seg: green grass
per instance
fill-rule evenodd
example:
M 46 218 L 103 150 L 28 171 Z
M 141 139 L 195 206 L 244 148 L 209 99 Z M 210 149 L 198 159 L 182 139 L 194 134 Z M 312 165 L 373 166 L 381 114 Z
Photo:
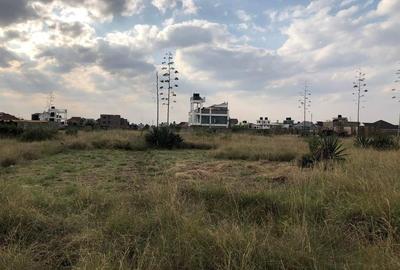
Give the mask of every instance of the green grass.
M 23 143 L 11 140 L 0 141 L 0 153 L 14 153 L 18 161 L 16 165 L 0 168 L 0 269 L 398 269 L 400 265 L 400 166 L 400 152 L 357 149 L 351 146 L 351 141 L 345 141 L 348 152 L 347 161 L 327 170 L 323 168 L 301 169 L 293 162 L 270 161 L 270 158 L 249 158 L 251 153 L 240 159 L 218 156 L 219 151 L 229 154 L 228 148 L 247 154 L 250 147 L 260 153 L 267 152 L 291 151 L 299 158 L 308 148 L 302 139 L 294 137 L 265 137 L 245 135 L 217 135 L 210 137 L 182 134 L 188 142 L 212 144 L 214 150 L 146 150 L 139 148 L 114 147 L 108 142 L 127 141 L 139 145 L 141 133 L 102 132 L 80 134 L 76 137 L 63 137 L 59 140 L 36 143 Z M 98 138 L 105 140 L 108 147 L 96 147 L 91 143 Z M 35 153 L 34 158 L 23 159 L 22 151 Z M 78 142 L 86 146 L 70 147 Z

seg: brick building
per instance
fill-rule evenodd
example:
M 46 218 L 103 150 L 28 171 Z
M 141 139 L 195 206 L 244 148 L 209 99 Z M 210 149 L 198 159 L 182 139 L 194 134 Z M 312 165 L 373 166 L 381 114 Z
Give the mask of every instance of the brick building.
M 98 120 L 99 125 L 101 128 L 108 129 L 128 129 L 129 127 L 129 122 L 128 120 L 123 118 L 119 115 L 113 115 L 105 114 L 101 114 L 99 119 Z

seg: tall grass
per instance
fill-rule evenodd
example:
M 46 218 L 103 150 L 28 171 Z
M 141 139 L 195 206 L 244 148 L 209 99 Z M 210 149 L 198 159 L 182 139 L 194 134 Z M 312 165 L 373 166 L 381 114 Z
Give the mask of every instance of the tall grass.
M 147 149 L 143 137 L 139 132 L 117 131 L 89 132 L 85 132 L 79 133 L 79 136 L 61 136 L 56 140 L 37 142 L 21 142 L 15 139 L 4 139 L 0 140 L 0 167 L 8 167 L 23 162 L 38 159 L 42 157 L 59 153 L 64 151 L 73 150 L 107 149 L 141 151 Z
M 162 151 L 134 152 L 106 150 L 87 151 L 67 151 L 51 157 L 42 156 L 43 161 L 17 166 L 16 170 L 0 176 L 0 269 L 265 269 L 397 269 L 400 264 L 400 166 L 400 152 L 354 148 L 348 141 L 347 160 L 327 170 L 317 165 L 313 170 L 302 170 L 292 163 L 283 162 L 270 164 L 247 157 L 245 162 L 226 160 L 224 156 L 213 159 L 207 151 Z M 308 151 L 304 140 L 293 137 L 262 137 L 238 135 L 222 136 L 206 139 L 187 134 L 187 138 L 195 142 L 210 141 L 219 148 L 211 151 L 212 155 L 231 148 L 244 152 L 249 146 L 253 151 L 274 153 L 281 150 L 292 151 L 297 156 Z M 77 138 L 64 138 L 64 145 L 80 140 L 93 150 L 92 142 L 100 139 L 115 141 L 133 140 L 130 133 L 80 133 Z M 68 162 L 84 167 L 72 176 L 61 166 L 57 172 L 62 180 L 53 180 L 42 186 L 36 172 L 51 169 Z M 205 178 L 182 179 L 176 176 L 176 171 L 183 170 L 190 174 L 195 168 L 209 172 Z M 286 176 L 287 180 L 280 184 L 271 184 L 268 179 L 263 177 L 266 172 Z M 0 152 L 8 145 L 19 145 L 12 141 L 0 141 Z M 46 148 L 50 142 L 32 144 L 20 144 Z M 59 165 L 49 166 L 49 160 Z
M 254 160 L 285 161 L 286 162 L 294 160 L 303 153 L 307 151 L 307 145 L 294 136 L 282 136 L 268 137 L 244 135 L 236 135 L 234 139 L 229 140 L 225 142 L 220 143 L 221 146 L 215 151 L 214 156 L 218 158 L 225 159 Z

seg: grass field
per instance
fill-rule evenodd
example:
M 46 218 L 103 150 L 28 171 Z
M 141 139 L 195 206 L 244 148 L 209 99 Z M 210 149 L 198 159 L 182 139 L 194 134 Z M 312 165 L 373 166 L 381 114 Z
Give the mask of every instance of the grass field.
M 136 132 L 110 131 L 106 132 L 79 133 L 78 137 L 62 135 L 52 141 L 28 143 L 7 139 L 0 140 L 0 269 L 400 269 L 400 151 L 379 151 L 354 148 L 349 140 L 344 142 L 347 148 L 347 160 L 327 170 L 317 166 L 313 169 L 302 169 L 297 166 L 297 159 L 308 150 L 303 138 L 292 136 L 259 136 L 230 134 L 204 135 L 184 134 L 186 141 L 206 143 L 214 147 L 210 150 L 153 150 L 146 147 L 142 133 Z

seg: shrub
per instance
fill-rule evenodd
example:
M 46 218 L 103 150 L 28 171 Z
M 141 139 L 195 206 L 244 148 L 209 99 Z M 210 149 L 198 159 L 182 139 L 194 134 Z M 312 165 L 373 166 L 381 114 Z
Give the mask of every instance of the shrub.
M 113 149 L 124 150 L 134 150 L 133 146 L 132 145 L 129 141 L 117 140 L 113 142 Z
M 73 136 L 77 136 L 78 134 L 78 130 L 77 128 L 69 127 L 71 128 L 67 128 L 65 132 L 66 135 Z
M 13 166 L 17 164 L 17 159 L 13 157 L 6 157 L 0 161 L 0 162 L 1 167 L 8 167 Z
M 77 150 L 84 150 L 89 148 L 88 144 L 86 142 L 78 140 L 74 141 L 72 141 L 72 142 L 68 144 L 68 148 L 70 149 Z
M 357 136 L 355 139 L 354 144 L 356 147 L 365 148 L 369 147 L 371 144 L 371 140 L 372 142 L 371 138 L 363 136 Z
M 196 143 L 186 142 L 182 142 L 181 146 L 179 147 L 186 149 L 194 149 L 205 150 L 209 150 L 215 148 L 215 146 L 210 144 L 202 143 Z
M 146 143 L 150 146 L 160 148 L 164 148 L 168 149 L 177 148 L 181 147 L 183 140 L 180 135 L 175 133 L 167 127 L 161 127 L 157 128 L 152 128 L 145 136 Z
M 338 138 L 334 136 L 313 136 L 308 141 L 310 153 L 302 156 L 302 157 L 299 163 L 300 167 L 312 167 L 316 162 L 337 161 L 341 161 L 345 159 L 345 150 L 342 143 L 340 143 Z
M 104 149 L 111 148 L 110 146 L 111 144 L 109 140 L 107 139 L 99 139 L 97 140 L 92 142 L 92 146 L 96 149 Z
M 41 141 L 53 139 L 57 134 L 58 130 L 54 128 L 29 128 L 31 129 L 27 129 L 21 134 L 20 139 L 22 141 L 28 142 L 37 141 Z
M 18 127 L 14 125 L 4 124 L 0 124 L 0 137 L 16 137 L 20 135 L 23 131 L 23 129 Z
M 391 150 L 398 149 L 398 144 L 392 136 L 379 135 L 372 138 L 370 143 L 373 148 L 377 150 Z
M 371 147 L 377 150 L 394 150 L 399 148 L 399 146 L 395 139 L 391 136 L 383 135 L 377 135 L 373 137 L 370 137 L 360 136 L 356 138 L 354 143 L 356 147 L 365 148 Z

